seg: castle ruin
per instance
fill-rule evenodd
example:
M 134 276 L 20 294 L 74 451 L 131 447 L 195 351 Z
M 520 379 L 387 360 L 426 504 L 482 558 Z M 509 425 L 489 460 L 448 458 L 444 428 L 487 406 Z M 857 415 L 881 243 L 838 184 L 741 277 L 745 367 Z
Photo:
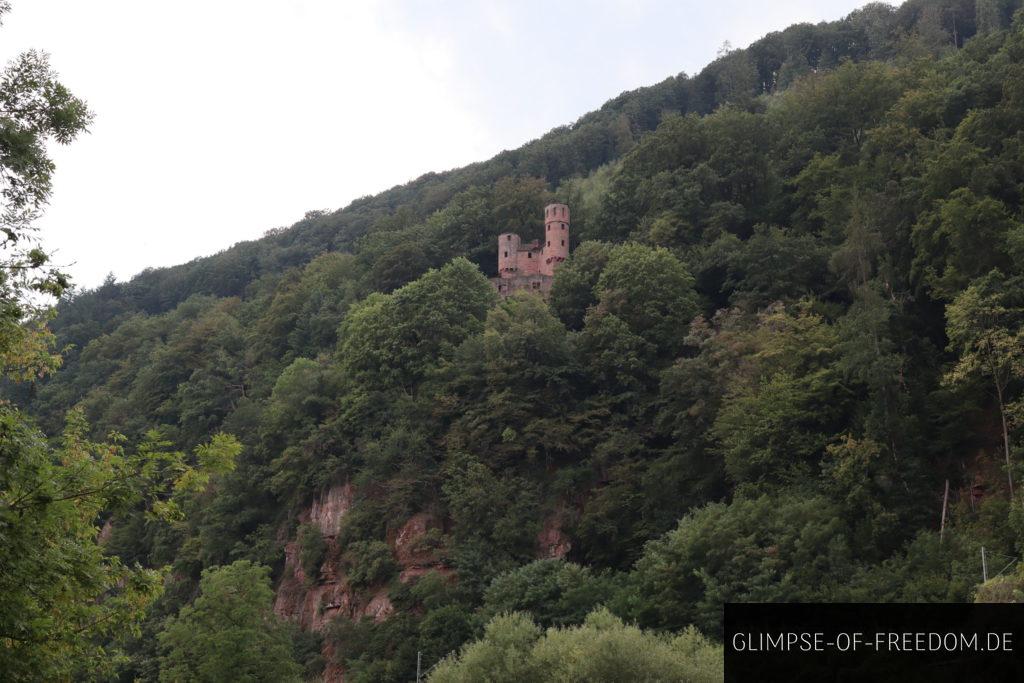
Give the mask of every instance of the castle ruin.
M 523 244 L 518 234 L 505 232 L 498 237 L 498 276 L 491 279 L 501 297 L 507 297 L 516 291 L 525 290 L 537 292 L 546 297 L 550 290 L 556 268 L 569 255 L 569 209 L 566 204 L 549 204 L 544 211 L 544 241 L 536 240 Z

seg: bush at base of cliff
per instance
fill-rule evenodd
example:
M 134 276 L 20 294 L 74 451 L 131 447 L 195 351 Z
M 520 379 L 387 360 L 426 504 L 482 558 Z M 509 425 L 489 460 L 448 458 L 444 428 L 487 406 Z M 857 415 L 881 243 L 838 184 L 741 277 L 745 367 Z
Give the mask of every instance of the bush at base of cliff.
M 299 556 L 300 564 L 308 582 L 312 583 L 316 581 L 319 575 L 320 568 L 323 562 L 327 547 L 320 529 L 316 525 L 302 524 L 299 529 L 297 535 L 299 547 Z
M 349 562 L 348 578 L 353 586 L 363 588 L 386 581 L 394 575 L 397 569 L 390 547 L 386 543 L 379 541 L 359 541 L 351 544 L 347 550 Z
M 595 576 L 588 568 L 559 559 L 552 558 L 535 561 L 500 575 L 494 579 L 484 594 L 484 603 L 480 610 L 485 617 L 492 617 L 502 613 L 519 612 L 528 612 L 540 626 L 567 626 L 581 623 L 589 613 L 610 595 L 615 588 L 613 578 L 606 576 Z
M 1001 576 L 993 578 L 979 585 L 975 591 L 974 603 L 1024 603 L 1024 574 L 1019 569 L 1016 574 L 1008 576 Z
M 674 637 L 647 632 L 623 622 L 605 609 L 599 609 L 589 615 L 583 625 L 564 629 L 552 628 L 544 632 L 526 615 L 518 613 L 496 617 L 488 624 L 484 638 L 466 646 L 458 656 L 443 661 L 428 679 L 433 683 L 456 683 L 485 680 L 494 682 L 583 680 L 598 683 L 630 680 L 719 681 L 723 678 L 722 648 L 712 644 L 692 628 Z

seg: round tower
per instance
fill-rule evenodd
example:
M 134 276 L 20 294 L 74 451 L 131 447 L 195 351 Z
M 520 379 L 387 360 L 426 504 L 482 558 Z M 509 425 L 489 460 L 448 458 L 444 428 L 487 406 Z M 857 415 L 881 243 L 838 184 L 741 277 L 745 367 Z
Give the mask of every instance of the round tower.
M 514 275 L 518 269 L 517 258 L 517 254 L 520 247 L 520 238 L 517 234 L 511 233 L 504 233 L 499 236 L 498 243 L 498 265 L 499 277 L 503 277 Z
M 569 226 L 570 218 L 568 205 L 556 203 L 545 206 L 545 228 L 543 246 L 542 274 L 552 275 L 559 264 L 567 258 L 569 253 Z

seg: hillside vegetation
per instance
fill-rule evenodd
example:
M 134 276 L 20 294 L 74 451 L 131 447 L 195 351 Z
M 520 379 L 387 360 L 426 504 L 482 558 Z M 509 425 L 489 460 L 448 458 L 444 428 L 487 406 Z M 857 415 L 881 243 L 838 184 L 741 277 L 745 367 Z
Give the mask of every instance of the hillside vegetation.
M 329 575 L 347 586 L 344 600 L 393 608 L 378 618 L 334 617 L 317 633 L 257 628 L 261 657 L 291 649 L 295 661 L 265 668 L 299 677 L 344 670 L 347 681 L 408 681 L 422 656 L 438 681 L 472 680 L 506 666 L 493 680 L 619 680 L 643 661 L 651 678 L 718 678 L 724 601 L 970 601 L 981 582 L 981 545 L 1012 580 L 1024 543 L 1024 469 L 1021 465 L 1024 373 L 1024 21 L 1015 0 L 911 0 L 898 8 L 873 3 L 837 22 L 791 27 L 721 56 L 701 72 L 621 95 L 573 124 L 485 162 L 420 179 L 200 260 L 65 297 L 52 324 L 65 366 L 47 380 L 8 389 L 47 434 L 57 437 L 72 410 L 74 438 L 100 441 L 110 433 L 180 456 L 176 468 L 195 467 L 168 511 L 136 499 L 107 515 L 105 550 L 127 566 L 169 568 L 163 594 L 149 609 L 140 636 L 109 643 L 128 652 L 121 679 L 203 680 L 203 657 L 214 657 L 187 626 L 230 581 L 249 581 L 254 623 L 267 621 L 269 586 L 310 590 Z M 498 233 L 540 234 L 544 204 L 569 203 L 573 252 L 557 273 L 549 302 L 527 294 L 500 301 L 491 284 Z M 310 506 L 343 486 L 347 503 L 334 529 L 318 527 Z M 395 544 L 398 532 L 425 518 L 414 554 L 429 571 L 414 577 Z M 616 657 L 566 659 L 598 644 Z M 538 536 L 557 539 L 557 552 L 539 548 Z

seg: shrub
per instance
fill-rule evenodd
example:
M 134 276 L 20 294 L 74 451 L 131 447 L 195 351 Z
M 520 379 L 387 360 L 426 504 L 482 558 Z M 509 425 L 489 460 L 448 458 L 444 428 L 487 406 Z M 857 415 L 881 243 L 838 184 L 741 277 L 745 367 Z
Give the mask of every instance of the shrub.
M 348 558 L 348 579 L 354 587 L 363 588 L 384 582 L 393 576 L 397 569 L 390 547 L 386 543 L 379 541 L 357 541 L 348 546 L 347 552 Z

